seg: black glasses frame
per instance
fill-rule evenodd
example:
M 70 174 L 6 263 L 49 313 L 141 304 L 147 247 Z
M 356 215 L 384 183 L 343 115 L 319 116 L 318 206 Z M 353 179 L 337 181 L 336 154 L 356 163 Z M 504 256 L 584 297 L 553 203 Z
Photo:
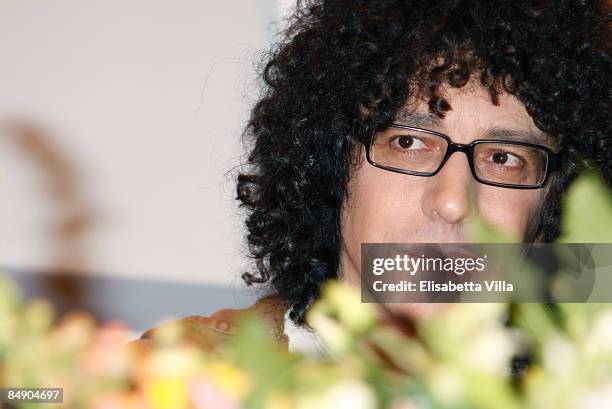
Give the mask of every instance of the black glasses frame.
M 441 137 L 447 141 L 447 149 L 445 155 L 438 168 L 432 172 L 421 172 L 413 171 L 382 165 L 375 162 L 370 156 L 370 152 L 375 136 L 378 131 L 373 132 L 368 143 L 363 142 L 366 149 L 366 157 L 369 163 L 376 167 L 393 172 L 411 175 L 428 177 L 436 175 L 442 168 L 454 152 L 462 152 L 466 154 L 472 175 L 477 181 L 486 185 L 517 189 L 536 189 L 541 188 L 546 185 L 551 172 L 559 169 L 561 155 L 544 146 L 530 143 L 515 141 L 508 141 L 493 139 L 485 139 L 475 140 L 468 144 L 461 144 L 453 142 L 447 135 L 431 130 L 394 123 L 389 126 L 389 128 L 395 128 L 412 130 L 427 133 Z M 474 165 L 473 154 L 475 146 L 484 143 L 498 143 L 523 146 L 535 148 L 544 151 L 546 154 L 547 161 L 545 173 L 543 180 L 538 185 L 525 185 L 507 184 L 489 181 L 481 179 L 477 174 Z

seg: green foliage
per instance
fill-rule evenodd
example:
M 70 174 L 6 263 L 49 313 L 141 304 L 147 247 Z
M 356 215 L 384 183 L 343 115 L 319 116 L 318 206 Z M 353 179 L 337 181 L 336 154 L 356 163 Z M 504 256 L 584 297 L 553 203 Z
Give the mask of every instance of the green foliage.
M 559 242 L 572 243 L 612 243 L 612 194 L 598 175 L 594 173 L 586 173 L 578 178 L 569 188 L 568 197 L 563 208 L 561 224 L 563 234 Z
M 24 305 L 11 282 L 0 278 L 0 387 L 64 386 L 67 402 L 61 407 L 120 409 L 144 408 L 159 409 L 315 408 L 468 409 L 586 409 L 612 407 L 612 306 L 608 304 L 559 304 L 552 306 L 540 304 L 457 304 L 416 323 L 413 336 L 380 322 L 375 304 L 361 304 L 358 291 L 330 281 L 324 288 L 322 298 L 308 312 L 307 321 L 327 345 L 329 356 L 311 358 L 278 350 L 271 329 L 254 316 L 245 316 L 239 324 L 238 336 L 215 353 L 200 351 L 180 337 L 181 329 L 172 325 L 166 325 L 146 357 L 125 354 L 126 332 L 116 328 L 99 327 L 86 315 L 74 314 L 57 322 L 48 304 L 44 300 Z M 584 175 L 569 190 L 563 218 L 563 242 L 610 242 L 612 228 L 612 195 L 595 175 Z M 474 239 L 481 242 L 503 242 L 512 240 L 475 218 Z M 510 370 L 512 356 L 529 355 L 531 364 L 520 379 L 514 379 Z M 19 408 L 36 407 L 25 404 Z M 509 316 L 513 325 L 507 325 Z

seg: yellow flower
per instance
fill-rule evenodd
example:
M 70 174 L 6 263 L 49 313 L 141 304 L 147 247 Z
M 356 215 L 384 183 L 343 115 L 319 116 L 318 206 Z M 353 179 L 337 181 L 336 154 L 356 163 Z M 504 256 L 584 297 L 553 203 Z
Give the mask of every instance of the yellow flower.
M 199 352 L 191 347 L 184 346 L 180 348 L 171 348 L 155 350 L 141 366 L 134 373 L 136 380 L 142 384 L 144 393 L 154 409 L 179 409 L 188 408 L 188 381 L 196 375 L 202 363 Z
M 214 386 L 218 388 L 221 392 L 226 394 L 237 400 L 241 400 L 249 393 L 253 386 L 253 380 L 250 375 L 227 363 L 219 361 L 213 361 L 206 367 L 206 373 L 210 378 Z
M 145 382 L 144 387 L 144 391 L 145 395 L 151 403 L 153 409 L 181 409 L 188 408 L 188 396 L 186 382 L 185 378 L 169 377 L 156 377 Z

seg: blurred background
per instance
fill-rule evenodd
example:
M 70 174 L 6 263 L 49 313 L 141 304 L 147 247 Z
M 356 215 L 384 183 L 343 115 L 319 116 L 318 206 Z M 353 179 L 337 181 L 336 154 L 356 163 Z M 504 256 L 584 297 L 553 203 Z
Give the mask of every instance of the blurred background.
M 100 319 L 122 319 L 137 331 L 150 327 L 164 317 L 209 313 L 219 308 L 249 305 L 258 294 L 244 288 L 240 276 L 248 267 L 241 214 L 235 201 L 234 174 L 247 149 L 240 141 L 249 110 L 261 91 L 256 69 L 262 53 L 270 45 L 291 2 L 268 0 L 234 2 L 123 0 L 91 1 L 75 0 L 1 0 L 0 5 L 0 187 L 0 269 L 18 281 L 27 297 L 42 295 L 51 299 L 60 311 L 82 307 L 91 310 Z

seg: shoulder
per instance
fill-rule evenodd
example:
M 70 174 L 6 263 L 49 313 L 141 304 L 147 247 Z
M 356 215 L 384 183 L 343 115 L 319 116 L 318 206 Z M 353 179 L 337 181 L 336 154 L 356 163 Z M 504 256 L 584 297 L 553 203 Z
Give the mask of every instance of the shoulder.
M 240 317 L 246 314 L 253 314 L 258 316 L 267 323 L 272 336 L 280 348 L 288 350 L 288 340 L 284 330 L 284 316 L 288 306 L 277 297 L 270 296 L 262 298 L 248 308 L 238 309 L 221 309 L 208 316 L 194 315 L 182 318 L 176 321 L 182 324 L 186 332 L 185 336 L 202 350 L 212 351 L 238 334 L 237 322 Z M 141 352 L 147 352 L 153 345 L 153 338 L 156 332 L 163 328 L 163 324 L 145 331 L 139 339 L 129 344 Z

